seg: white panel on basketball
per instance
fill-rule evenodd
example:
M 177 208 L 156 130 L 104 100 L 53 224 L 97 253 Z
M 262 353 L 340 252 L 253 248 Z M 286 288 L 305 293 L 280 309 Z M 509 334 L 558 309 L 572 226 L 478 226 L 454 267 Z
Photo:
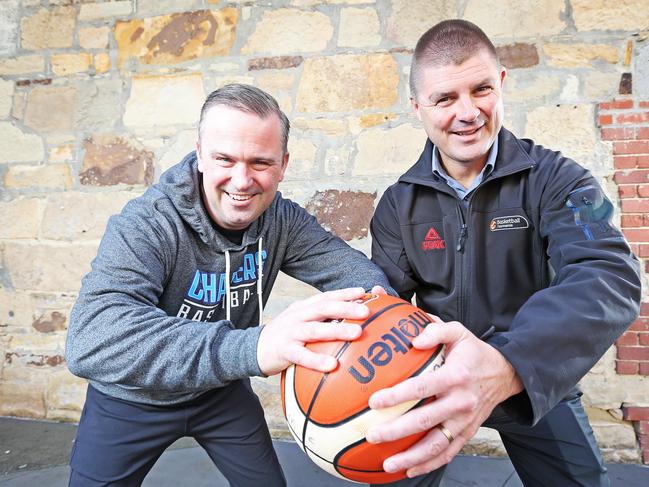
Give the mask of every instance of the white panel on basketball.
M 369 428 L 374 425 L 389 421 L 402 415 L 416 405 L 419 401 L 411 401 L 379 410 L 369 409 L 347 421 L 335 426 L 325 427 L 314 424 L 308 421 L 298 404 L 295 395 L 294 381 L 295 377 L 295 369 L 292 365 L 286 371 L 284 392 L 287 421 L 291 432 L 295 438 L 300 448 L 304 450 L 314 463 L 333 475 L 346 480 L 351 481 L 338 473 L 333 464 L 335 457 L 347 447 L 364 439 Z M 425 374 L 438 368 L 444 363 L 444 355 L 441 351 L 419 374 Z M 302 438 L 306 421 L 306 434 L 302 445 Z

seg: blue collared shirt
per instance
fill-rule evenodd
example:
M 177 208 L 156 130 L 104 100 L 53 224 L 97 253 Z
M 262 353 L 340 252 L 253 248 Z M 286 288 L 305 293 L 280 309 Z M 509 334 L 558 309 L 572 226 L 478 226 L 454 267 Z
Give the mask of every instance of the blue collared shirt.
M 484 168 L 474 180 L 469 188 L 466 188 L 456 180 L 447 174 L 439 160 L 439 153 L 437 147 L 434 148 L 432 156 L 432 169 L 433 173 L 444 179 L 449 186 L 454 190 L 466 208 L 468 205 L 468 197 L 473 190 L 494 170 L 498 149 L 498 138 L 496 138 L 491 148 Z

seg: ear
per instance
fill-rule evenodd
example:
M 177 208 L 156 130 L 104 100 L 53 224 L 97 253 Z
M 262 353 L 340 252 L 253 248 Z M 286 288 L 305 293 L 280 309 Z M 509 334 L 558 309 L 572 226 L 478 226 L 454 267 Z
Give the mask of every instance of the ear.
M 201 152 L 200 140 L 197 140 L 195 145 L 195 149 L 197 157 L 198 166 L 197 167 L 198 171 L 202 173 L 203 171 L 203 166 Z
M 504 81 L 506 77 L 507 73 L 505 68 L 503 67 L 501 70 L 500 76 L 501 88 L 502 90 L 504 83 Z
M 413 109 L 417 117 L 420 121 L 422 120 L 420 112 L 420 106 L 419 104 L 414 97 L 410 97 L 410 102 Z
M 290 154 L 288 152 L 284 154 L 282 167 L 281 170 L 281 175 L 279 181 L 283 181 L 286 170 L 288 166 L 289 158 Z

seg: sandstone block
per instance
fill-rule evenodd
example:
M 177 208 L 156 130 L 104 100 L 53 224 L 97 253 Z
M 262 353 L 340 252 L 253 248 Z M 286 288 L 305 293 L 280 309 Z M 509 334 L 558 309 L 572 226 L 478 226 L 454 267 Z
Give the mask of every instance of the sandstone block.
M 119 121 L 123 109 L 122 94 L 123 87 L 121 80 L 117 79 L 93 80 L 76 84 L 77 92 L 74 115 L 74 127 L 78 130 L 88 132 L 100 132 L 113 130 L 115 126 Z
M 84 49 L 106 49 L 109 45 L 109 35 L 110 31 L 107 26 L 102 26 L 100 27 L 92 27 L 80 28 L 78 34 L 79 46 Z
M 40 200 L 35 198 L 19 198 L 10 201 L 0 202 L 0 239 L 26 239 L 38 237 L 38 230 L 41 212 Z
M 256 377 L 251 379 L 251 383 L 255 392 L 258 396 L 264 410 L 264 414 L 270 431 L 274 438 L 292 438 L 287 428 L 281 405 L 281 399 L 279 393 L 280 388 L 279 381 L 279 374 L 271 377 L 265 378 Z
M 349 4 L 349 5 L 360 4 L 372 4 L 376 3 L 376 0 L 291 0 L 290 5 L 294 6 L 303 7 L 319 5 L 321 4 L 326 5 Z M 218 1 L 216 0 L 209 0 L 212 1 Z M 242 1 L 244 0 L 237 0 Z
M 79 178 L 80 183 L 84 185 L 102 186 L 120 184 L 151 184 L 153 179 L 153 153 L 145 150 L 134 142 L 118 136 L 107 134 L 90 137 L 84 141 L 85 156 Z
M 0 122 L 0 139 L 3 143 L 3 149 L 0 153 L 0 163 L 15 162 L 31 162 L 42 161 L 44 157 L 44 152 L 42 139 L 35 135 L 24 133 L 10 122 Z
M 99 53 L 93 56 L 93 63 L 95 74 L 102 74 L 107 72 L 110 70 L 112 63 L 109 53 Z
M 361 129 L 373 127 L 380 125 L 390 121 L 396 120 L 397 115 L 393 113 L 374 113 L 372 114 L 362 115 L 358 121 L 358 127 Z
M 299 137 L 294 134 L 290 137 L 288 145 L 288 150 L 290 154 L 289 165 L 285 175 L 285 181 L 304 179 L 311 177 L 315 166 L 316 148 L 312 141 Z
M 59 370 L 48 375 L 47 380 L 47 386 L 45 392 L 45 400 L 48 419 L 66 419 L 70 417 L 70 413 L 74 413 L 73 417 L 79 415 L 85 401 L 87 386 L 87 381 L 74 376 L 67 370 Z
M 103 235 L 109 217 L 114 214 L 119 213 L 125 204 L 137 195 L 131 192 L 118 192 L 88 193 L 71 192 L 50 194 L 47 198 L 43 217 L 42 230 L 43 239 L 76 241 L 100 239 Z
M 26 55 L 10 58 L 6 58 L 0 59 L 0 75 L 10 75 L 8 76 L 38 73 L 44 71 L 45 65 L 43 56 L 39 55 Z
M 5 326 L 11 335 L 26 334 L 34 332 L 49 333 L 64 331 L 67 327 L 67 317 L 76 297 L 71 295 L 63 295 L 59 293 L 48 293 L 17 291 L 0 291 L 0 325 Z M 60 332 L 59 339 L 63 336 Z
M 324 228 L 346 241 L 365 238 L 369 235 L 369 223 L 374 211 L 374 204 L 377 194 L 360 191 L 342 191 L 330 189 L 316 192 L 306 205 L 306 210 L 315 217 Z
M 134 58 L 145 64 L 171 64 L 199 58 L 209 58 L 228 55 L 235 40 L 238 11 L 232 7 L 217 11 L 208 10 L 180 13 L 126 21 L 118 21 L 115 26 L 115 37 L 119 50 L 118 63 L 121 69 L 128 59 Z
M 338 46 L 345 47 L 359 47 L 378 46 L 381 41 L 380 30 L 380 22 L 376 10 L 371 8 L 343 8 L 340 13 L 340 20 L 338 40 Z
M 619 60 L 619 55 L 618 48 L 610 45 L 596 44 L 585 44 L 581 43 L 575 44 L 568 44 L 548 43 L 543 45 L 543 50 L 546 57 L 546 62 L 551 66 L 566 68 L 582 67 L 591 65 L 594 61 L 603 61 L 612 64 L 616 64 Z
M 610 448 L 614 448 L 619 450 L 626 449 L 634 449 L 636 446 L 636 437 L 633 426 L 630 422 L 602 421 L 590 421 L 597 443 L 603 447 Z
M 40 86 L 31 90 L 28 95 L 24 118 L 24 124 L 35 130 L 45 132 L 70 130 L 72 126 L 76 92 L 75 88 L 71 86 Z
M 51 54 L 52 71 L 59 76 L 66 76 L 72 74 L 84 72 L 89 70 L 91 63 L 91 55 L 89 53 Z
M 391 0 L 391 15 L 388 20 L 387 27 L 387 38 L 394 43 L 408 48 L 413 49 L 419 37 L 427 30 L 438 22 L 448 18 L 454 18 L 458 16 L 456 8 L 456 2 L 451 0 L 439 0 L 433 2 L 429 0 Z
M 126 127 L 147 127 L 151 128 L 161 125 L 197 124 L 201 107 L 205 97 L 201 75 L 197 74 L 179 76 L 141 77 L 133 77 L 130 96 L 127 104 L 123 120 Z
M 328 149 L 325 156 L 324 171 L 325 176 L 333 176 L 333 177 L 346 175 L 351 162 L 351 148 L 347 146 L 342 147 L 332 148 Z
M 30 367 L 5 365 L 3 369 L 3 379 L 0 383 L 0 415 L 5 416 L 15 416 L 33 418 L 45 418 L 45 400 L 46 376 L 40 370 Z
M 41 333 L 33 329 L 14 333 L 7 349 L 11 357 L 12 362 L 19 363 L 25 365 L 32 365 L 40 367 L 45 366 L 57 366 L 61 361 L 58 357 L 62 355 L 64 348 L 65 338 L 65 334 L 61 332 L 45 333 Z
M 635 53 L 633 63 L 635 74 L 636 83 L 634 95 L 640 99 L 645 100 L 649 100 L 649 44 L 646 42 L 636 44 L 637 49 Z
M 595 125 L 592 105 L 569 105 L 539 107 L 527 113 L 526 120 L 525 137 L 533 139 L 537 143 L 555 150 L 561 150 L 563 154 L 576 160 L 594 170 L 594 166 L 603 156 L 607 156 L 609 150 L 599 140 Z
M 398 101 L 399 74 L 397 64 L 393 56 L 386 54 L 370 54 L 368 55 L 344 55 L 310 58 L 305 63 L 297 94 L 297 110 L 301 112 L 331 112 L 375 108 L 389 108 Z
M 11 112 L 13 95 L 14 89 L 14 85 L 13 81 L 0 79 L 0 119 L 4 119 L 8 117 Z
M 425 131 L 407 124 L 386 130 L 377 128 L 364 131 L 357 137 L 357 153 L 352 172 L 352 176 L 374 176 L 388 174 L 401 174 L 418 159 L 426 139 Z
M 76 12 L 73 6 L 65 6 L 61 7 L 55 7 L 47 9 L 43 8 L 38 10 L 36 14 L 21 19 L 21 44 L 23 49 L 34 50 L 54 48 L 63 48 L 72 46 L 74 32 Z
M 178 133 L 173 141 L 169 146 L 164 148 L 163 155 L 158 160 L 156 174 L 156 180 L 158 180 L 160 174 L 179 162 L 189 153 L 195 150 L 197 139 L 197 130 L 191 129 L 193 130 L 185 130 Z
M 291 127 L 306 132 L 321 132 L 328 135 L 341 136 L 346 132 L 347 126 L 344 120 L 325 117 L 326 118 L 316 118 L 312 119 L 308 118 L 297 118 L 291 122 Z
M 52 163 L 63 162 L 70 162 L 74 160 L 75 156 L 75 146 L 72 144 L 62 144 L 62 145 L 51 148 L 48 153 L 48 162 Z
M 12 56 L 16 53 L 19 21 L 19 2 L 16 0 L 4 0 L 0 2 L 0 56 Z
M 201 0 L 137 0 L 137 11 L 138 15 L 152 15 L 159 14 L 163 12 L 185 12 L 195 10 L 200 8 L 202 3 Z M 220 3 L 217 1 L 207 3 Z
M 613 30 L 634 31 L 640 29 L 645 29 L 649 23 L 649 10 L 644 0 L 619 0 L 615 2 L 611 2 L 606 0 L 572 0 L 572 14 L 576 28 L 580 31 L 603 30 Z
M 19 190 L 24 189 L 39 189 L 43 190 L 62 189 L 69 189 L 72 185 L 72 176 L 70 168 L 67 164 L 57 164 L 55 165 L 29 166 L 18 165 L 9 167 L 5 175 L 4 183 L 7 188 Z
M 117 0 L 117 1 L 98 3 L 85 3 L 81 5 L 78 17 L 79 20 L 88 21 L 111 17 L 121 17 L 128 16 L 132 11 L 132 4 L 131 0 Z
M 497 53 L 502 65 L 510 69 L 521 68 L 526 68 L 534 66 L 538 64 L 539 60 L 538 52 L 535 45 L 526 43 L 515 43 L 497 47 Z
M 469 0 L 465 11 L 464 18 L 479 25 L 490 38 L 504 37 L 529 38 L 559 34 L 566 26 L 563 19 L 565 4 L 564 0 L 541 0 L 534 2 L 525 2 L 518 4 L 515 9 L 509 3 L 498 0 Z M 543 12 L 543 22 L 539 21 L 538 12 Z
M 241 50 L 242 54 L 265 52 L 276 54 L 282 54 L 294 52 L 301 52 L 320 51 L 325 49 L 333 34 L 333 27 L 328 16 L 319 12 L 311 12 L 294 9 L 280 8 L 265 11 L 262 18 L 257 24 L 255 30 Z
M 97 243 L 70 244 L 38 244 L 16 243 L 5 243 L 4 256 L 8 278 L 15 289 L 20 290 L 29 290 L 45 292 L 79 292 L 81 279 L 90 269 L 90 263 L 96 254 L 97 248 Z
M 257 81 L 256 86 L 272 94 L 278 91 L 291 91 L 295 80 L 295 75 L 291 70 L 290 72 L 268 73 L 269 72 L 263 73 L 257 76 Z
M 510 102 L 522 103 L 533 102 L 549 102 L 557 98 L 562 88 L 562 78 L 556 75 L 532 74 L 524 72 L 510 71 L 505 79 L 503 96 L 506 105 Z

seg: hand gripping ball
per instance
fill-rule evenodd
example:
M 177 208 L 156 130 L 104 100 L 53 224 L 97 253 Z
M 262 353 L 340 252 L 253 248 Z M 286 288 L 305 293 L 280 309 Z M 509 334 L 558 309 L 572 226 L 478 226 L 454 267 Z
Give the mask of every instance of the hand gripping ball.
M 387 483 L 406 478 L 405 472 L 387 473 L 381 467 L 387 457 L 406 449 L 424 436 L 426 432 L 418 433 L 396 441 L 373 445 L 365 441 L 365 434 L 371 426 L 393 419 L 431 400 L 412 401 L 380 410 L 373 410 L 368 407 L 369 397 L 376 391 L 396 384 L 406 379 L 439 368 L 444 361 L 442 345 L 430 350 L 419 350 L 412 347 L 411 340 L 422 332 L 426 326 L 434 326 L 429 315 L 404 300 L 386 295 L 367 294 L 358 301 L 370 307 L 370 316 L 364 321 L 347 320 L 361 325 L 363 330 L 359 339 L 350 342 L 336 341 L 307 344 L 311 350 L 332 355 L 338 359 L 340 365 L 332 372 L 324 373 L 298 366 L 291 366 L 281 374 L 281 396 L 283 409 L 291 432 L 301 449 L 319 466 L 333 475 L 348 480 L 365 483 Z

